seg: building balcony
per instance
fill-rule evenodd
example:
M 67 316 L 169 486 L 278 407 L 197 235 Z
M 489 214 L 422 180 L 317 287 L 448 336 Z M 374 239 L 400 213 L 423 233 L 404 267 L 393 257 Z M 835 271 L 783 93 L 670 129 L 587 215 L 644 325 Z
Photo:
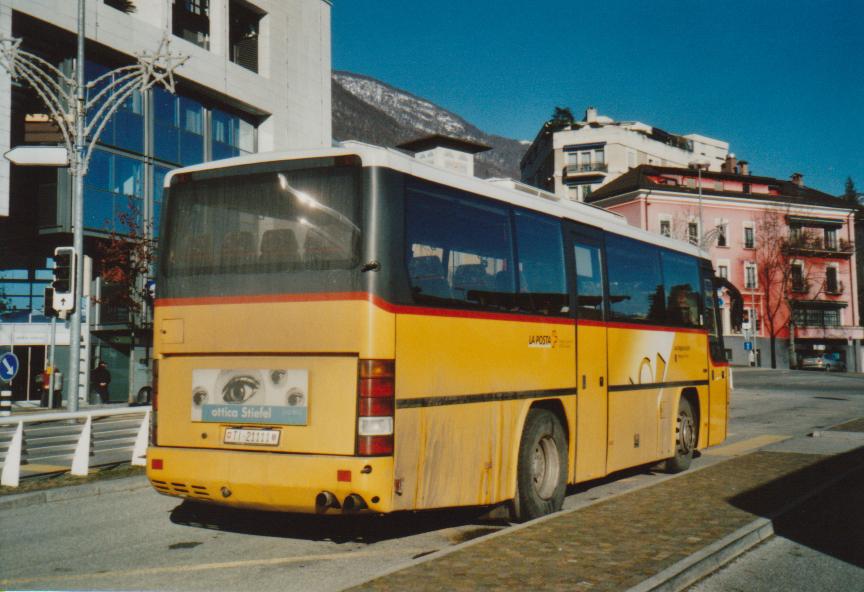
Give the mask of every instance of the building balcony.
M 564 178 L 578 178 L 604 176 L 608 173 L 608 165 L 605 163 L 593 162 L 591 163 L 573 164 L 565 166 L 564 173 Z
M 829 327 L 799 326 L 795 326 L 795 335 L 796 339 L 838 339 L 849 340 L 847 339 L 859 340 L 864 339 L 864 327 L 856 326 L 833 326 Z
M 785 252 L 790 255 L 813 257 L 838 258 L 849 258 L 854 254 L 855 250 L 854 244 L 844 239 L 836 241 L 826 241 L 820 238 L 804 237 L 790 238 L 784 245 Z
M 842 281 L 831 285 L 826 284 L 825 290 L 825 294 L 831 296 L 839 296 L 845 293 L 845 287 Z

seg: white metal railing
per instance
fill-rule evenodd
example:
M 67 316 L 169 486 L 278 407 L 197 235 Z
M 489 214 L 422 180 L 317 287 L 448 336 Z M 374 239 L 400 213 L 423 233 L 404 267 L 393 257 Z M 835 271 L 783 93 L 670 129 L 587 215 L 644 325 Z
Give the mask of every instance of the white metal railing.
M 130 460 L 132 465 L 141 466 L 146 465 L 146 453 L 148 442 L 149 423 L 151 410 L 151 406 L 144 406 L 74 412 L 30 413 L 0 418 L 0 426 L 15 426 L 15 430 L 5 456 L 0 477 L 0 484 L 16 488 L 19 484 L 22 456 L 24 449 L 24 425 L 38 423 L 42 424 L 84 419 L 84 423 L 78 436 L 70 468 L 70 474 L 78 476 L 86 476 L 89 470 L 92 442 L 92 419 L 114 416 L 141 415 L 141 423 L 138 429 Z

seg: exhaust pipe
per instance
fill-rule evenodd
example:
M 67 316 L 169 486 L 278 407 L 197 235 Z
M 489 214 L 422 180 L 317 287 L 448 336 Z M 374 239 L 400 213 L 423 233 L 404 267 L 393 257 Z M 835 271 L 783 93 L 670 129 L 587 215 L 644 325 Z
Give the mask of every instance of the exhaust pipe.
M 322 513 L 327 511 L 330 508 L 339 508 L 340 506 L 338 500 L 334 494 L 328 491 L 322 491 L 317 495 L 315 500 L 316 512 Z
M 343 512 L 348 513 L 355 512 L 367 509 L 367 505 L 363 498 L 357 494 L 351 494 L 346 497 L 343 503 Z

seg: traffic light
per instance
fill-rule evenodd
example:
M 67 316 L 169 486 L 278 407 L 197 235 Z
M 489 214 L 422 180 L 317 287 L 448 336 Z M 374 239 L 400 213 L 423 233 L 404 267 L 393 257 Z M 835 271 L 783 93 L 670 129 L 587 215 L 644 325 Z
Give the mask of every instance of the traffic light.
M 75 309 L 75 283 L 77 258 L 73 247 L 56 247 L 54 254 L 54 266 L 52 283 L 53 293 L 52 305 L 55 310 L 61 312 L 67 312 Z

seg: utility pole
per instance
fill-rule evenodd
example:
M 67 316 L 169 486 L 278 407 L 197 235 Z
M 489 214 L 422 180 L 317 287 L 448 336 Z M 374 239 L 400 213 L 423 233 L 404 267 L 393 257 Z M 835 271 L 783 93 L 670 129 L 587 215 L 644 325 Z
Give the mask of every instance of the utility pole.
M 8 72 L 11 78 L 25 80 L 41 99 L 62 134 L 69 158 L 70 174 L 74 177 L 73 190 L 73 247 L 78 261 L 74 293 L 74 308 L 70 314 L 69 375 L 66 381 L 68 411 L 77 411 L 79 398 L 80 348 L 82 325 L 82 313 L 83 283 L 91 278 L 84 278 L 83 225 L 83 187 L 93 149 L 106 125 L 124 102 L 135 92 L 143 92 L 159 83 L 170 92 L 174 92 L 174 71 L 186 61 L 189 57 L 170 53 L 170 36 L 166 33 L 156 52 L 136 54 L 137 63 L 112 70 L 89 82 L 85 82 L 85 0 L 78 0 L 78 33 L 74 77 L 67 76 L 50 63 L 36 55 L 20 48 L 22 40 L 17 38 L 0 38 L 0 66 Z

